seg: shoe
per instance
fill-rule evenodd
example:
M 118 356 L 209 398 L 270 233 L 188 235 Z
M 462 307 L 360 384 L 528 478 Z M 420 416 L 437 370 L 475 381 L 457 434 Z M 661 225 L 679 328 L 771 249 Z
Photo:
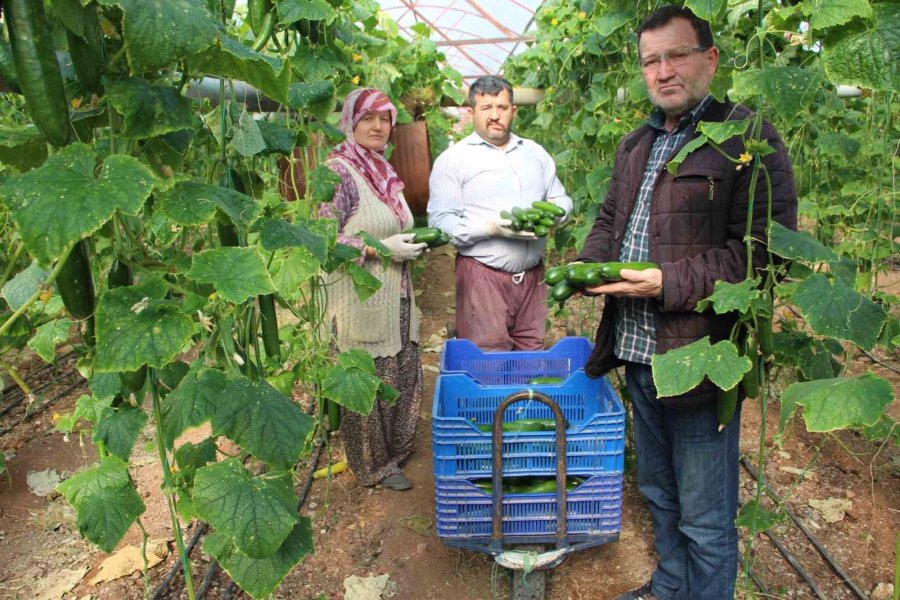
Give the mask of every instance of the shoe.
M 652 592 L 652 584 L 649 582 L 637 589 L 629 591 L 614 598 L 614 600 L 658 600 L 656 596 Z
M 384 478 L 380 483 L 381 487 L 386 487 L 398 491 L 402 491 L 412 489 L 412 484 L 406 476 L 401 472 L 390 475 Z

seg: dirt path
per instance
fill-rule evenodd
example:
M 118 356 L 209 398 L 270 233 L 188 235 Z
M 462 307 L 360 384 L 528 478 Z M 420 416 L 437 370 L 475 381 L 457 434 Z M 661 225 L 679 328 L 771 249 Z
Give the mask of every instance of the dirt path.
M 315 482 L 301 512 L 313 518 L 316 552 L 289 575 L 274 597 L 295 600 L 343 600 L 346 577 L 389 574 L 394 600 L 488 600 L 509 598 L 509 580 L 486 555 L 446 547 L 434 534 L 434 505 L 430 420 L 439 353 L 426 350 L 423 354 L 426 387 L 415 452 L 403 469 L 416 486 L 409 493 L 360 487 L 350 473 Z M 772 437 L 778 418 L 774 402 L 767 415 L 767 479 L 867 594 L 892 579 L 894 541 L 900 526 L 900 454 L 895 446 L 880 447 L 850 432 L 831 436 L 812 435 L 792 426 L 782 449 L 775 446 Z M 97 600 L 143 599 L 146 587 L 139 572 L 98 586 L 89 584 L 105 555 L 79 539 L 72 511 L 59 496 L 39 497 L 28 491 L 27 474 L 50 469 L 64 475 L 88 467 L 96 457 L 90 442 L 52 432 L 52 412 L 70 410 L 78 393 L 0 438 L 0 448 L 8 453 L 9 483 L 0 479 L 0 598 L 62 598 L 61 593 L 40 596 L 54 584 L 73 591 L 64 597 Z M 621 541 L 575 554 L 551 574 L 547 595 L 550 600 L 607 600 L 646 581 L 654 564 L 649 518 L 631 477 L 625 476 Z M 419 281 L 423 350 L 437 349 L 446 335 L 445 325 L 453 319 L 453 255 L 445 249 L 431 253 L 424 265 Z M 136 444 L 132 473 L 149 511 L 140 519 L 151 537 L 171 540 L 171 530 L 159 490 L 159 473 L 147 435 Z M 757 571 L 774 598 L 815 598 L 805 584 L 762 536 L 757 542 Z M 830 600 L 854 599 L 794 527 L 786 524 L 774 528 Z M 742 453 L 755 457 L 762 423 L 758 402 L 748 402 L 743 411 Z M 832 499 L 847 508 L 839 520 L 828 523 L 810 501 Z M 575 321 L 591 328 L 596 307 L 574 304 Z M 150 572 L 149 590 L 153 590 L 174 562 L 172 556 Z M 198 553 L 192 555 L 198 580 L 206 571 L 209 558 Z M 869 368 L 897 383 L 897 374 L 871 364 L 858 364 L 860 373 Z M 742 471 L 742 497 L 749 498 L 756 483 Z M 227 579 L 218 578 L 206 598 L 220 598 Z M 139 544 L 140 534 L 135 526 L 122 544 Z M 166 598 L 186 598 L 178 580 Z M 551 330 L 550 343 L 565 335 L 561 326 Z M 331 452 L 340 455 L 340 439 L 331 439 Z M 900 402 L 889 408 L 895 418 L 900 417 Z

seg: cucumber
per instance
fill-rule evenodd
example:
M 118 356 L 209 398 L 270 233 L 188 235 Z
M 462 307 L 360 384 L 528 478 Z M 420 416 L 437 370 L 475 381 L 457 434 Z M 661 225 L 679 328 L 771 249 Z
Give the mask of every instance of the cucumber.
M 510 212 L 506 210 L 501 210 L 503 211 L 500 211 L 499 215 L 501 219 L 513 220 L 515 217 Z
M 718 420 L 719 426 L 718 430 L 721 431 L 730 423 L 734 415 L 736 409 L 738 394 L 738 384 L 727 390 L 723 390 L 717 387 L 716 395 Z
M 546 237 L 549 233 L 550 229 L 542 224 L 538 224 L 534 226 L 534 232 L 536 237 Z
M 522 208 L 517 206 L 511 209 L 512 214 L 519 220 L 524 222 L 529 220 L 527 212 Z
M 542 212 L 536 209 L 529 208 L 525 210 L 529 220 L 535 222 L 540 220 L 543 216 Z
M 95 296 L 92 273 L 88 253 L 88 248 L 86 240 L 81 240 L 74 246 L 65 263 L 57 276 L 56 285 L 65 307 L 74 318 L 85 321 L 85 340 L 89 345 L 94 346 L 94 318 Z
M 774 336 L 772 324 L 772 317 L 764 315 L 757 315 L 757 329 L 758 333 L 759 349 L 762 355 L 767 358 L 771 356 L 774 352 Z
M 567 268 L 564 264 L 559 266 L 551 267 L 545 271 L 544 280 L 548 285 L 553 286 L 565 279 L 566 269 Z
M 555 422 L 551 419 L 521 419 L 516 421 L 502 423 L 502 431 L 507 432 L 525 432 L 550 431 L 555 429 Z M 492 432 L 492 424 L 476 424 L 476 427 L 483 432 Z
M 621 281 L 621 270 L 627 269 L 640 271 L 653 268 L 658 268 L 657 264 L 650 262 L 609 262 L 600 264 L 600 273 L 604 280 L 609 281 Z
M 108 288 L 113 288 L 134 285 L 134 279 L 132 270 L 128 265 L 117 258 L 111 266 L 107 276 L 107 280 Z
M 600 276 L 602 263 L 576 263 L 568 265 L 565 272 L 566 280 L 571 284 L 579 286 L 586 285 L 589 273 L 597 273 L 591 276 L 591 281 L 598 281 L 594 285 L 598 284 L 602 280 L 597 280 Z
M 432 227 L 421 227 L 403 231 L 403 233 L 410 233 L 414 234 L 413 243 L 426 243 L 429 247 L 433 247 L 435 245 L 442 245 L 449 242 L 449 237 L 446 237 L 446 241 L 439 243 L 442 238 L 442 232 L 440 229 Z
M 751 359 L 752 364 L 750 371 L 744 374 L 741 383 L 742 388 L 746 396 L 752 398 L 757 398 L 759 391 L 759 357 L 757 343 L 755 337 L 750 333 L 745 340 L 744 349 L 744 355 Z
M 514 218 L 510 220 L 510 228 L 514 230 L 515 231 L 519 231 L 523 230 L 523 222 L 515 218 Z
M 503 492 L 516 494 L 529 493 L 555 493 L 557 489 L 557 482 L 555 477 L 549 478 L 541 478 L 524 477 L 520 478 L 504 478 L 502 484 Z M 493 489 L 492 480 L 488 479 L 472 481 L 474 485 L 483 491 L 489 494 L 493 494 Z M 566 484 L 567 491 L 573 491 L 585 481 L 585 477 L 567 477 Z
M 556 223 L 554 219 L 550 217 L 542 217 L 538 222 L 539 224 L 544 226 L 548 228 L 550 228 L 554 227 Z
M 565 216 L 566 212 L 564 209 L 552 203 L 544 201 L 536 201 L 532 203 L 532 207 L 537 209 L 554 217 L 561 217 Z
M 540 376 L 538 377 L 531 378 L 528 382 L 529 385 L 551 385 L 559 384 L 563 382 L 563 378 L 555 376 Z
M 441 230 L 438 240 L 428 246 L 432 248 L 439 247 L 445 245 L 450 242 L 450 236 L 445 232 Z
M 105 63 L 104 54 L 103 37 L 97 15 L 96 5 L 80 6 L 81 17 L 84 25 L 84 38 L 77 35 L 70 29 L 66 28 L 67 40 L 71 60 L 79 82 L 86 92 L 99 95 L 102 91 L 101 84 L 102 69 Z
M 281 353 L 274 294 L 266 294 L 257 296 L 260 318 L 260 324 L 263 343 L 267 356 L 271 357 L 280 362 L 281 358 Z
M 0 38 L 0 78 L 11 91 L 17 93 L 21 93 L 21 90 L 15 68 L 14 62 L 10 48 L 6 41 Z
M 549 297 L 554 301 L 560 303 L 564 302 L 575 293 L 576 288 L 566 280 L 563 280 L 554 285 L 549 292 Z

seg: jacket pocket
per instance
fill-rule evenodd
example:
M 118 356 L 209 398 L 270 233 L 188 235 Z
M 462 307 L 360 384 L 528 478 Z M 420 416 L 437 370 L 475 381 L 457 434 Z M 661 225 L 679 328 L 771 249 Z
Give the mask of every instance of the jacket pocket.
M 349 314 L 349 334 L 353 342 L 366 343 L 379 343 L 387 340 L 390 325 L 387 306 L 378 306 L 374 307 L 360 307 Z

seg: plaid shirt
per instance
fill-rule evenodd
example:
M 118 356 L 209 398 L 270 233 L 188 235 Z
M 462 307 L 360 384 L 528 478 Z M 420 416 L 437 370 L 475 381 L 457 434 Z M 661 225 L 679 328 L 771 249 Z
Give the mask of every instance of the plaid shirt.
M 636 201 L 624 235 L 619 260 L 623 262 L 645 262 L 650 260 L 650 206 L 656 181 L 676 148 L 680 147 L 691 134 L 700 117 L 713 99 L 708 95 L 687 114 L 683 116 L 674 130 L 670 133 L 664 129 L 665 115 L 659 110 L 651 115 L 649 123 L 657 132 L 638 192 Z M 616 338 L 615 355 L 625 361 L 649 364 L 656 348 L 655 312 L 652 303 L 657 303 L 657 298 L 617 298 Z

